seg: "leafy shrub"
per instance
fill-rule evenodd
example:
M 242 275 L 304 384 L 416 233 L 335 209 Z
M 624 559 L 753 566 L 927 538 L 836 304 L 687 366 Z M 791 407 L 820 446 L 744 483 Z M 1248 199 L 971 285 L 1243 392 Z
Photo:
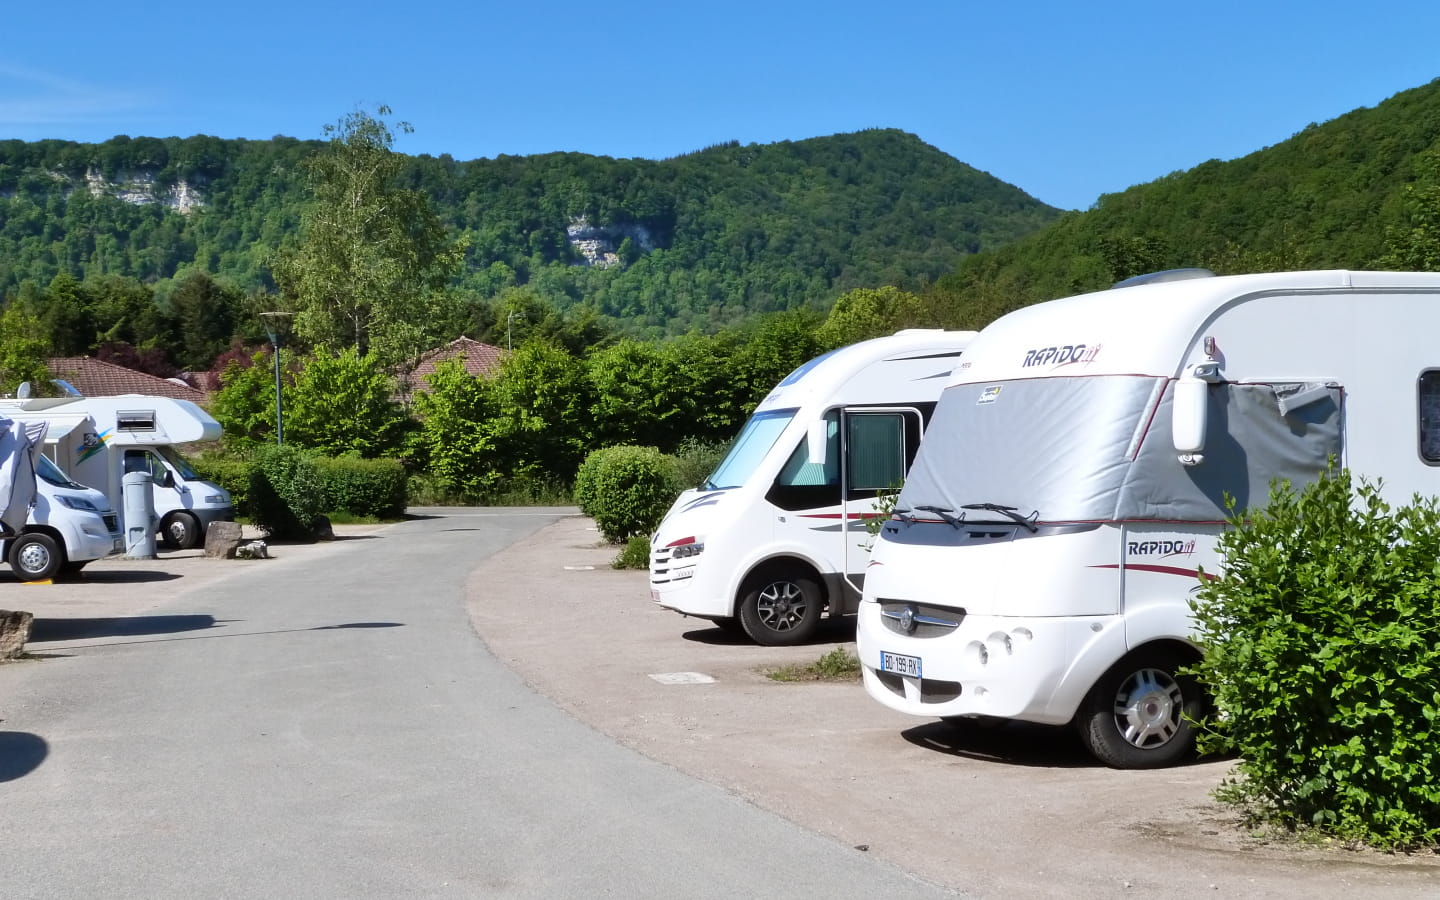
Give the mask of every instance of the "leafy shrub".
M 582 491 L 588 511 L 607 540 L 614 542 L 636 535 L 648 534 L 659 524 L 674 498 L 674 460 L 652 447 L 617 446 L 608 449 L 592 465 L 593 469 L 585 475 L 594 482 Z M 577 472 L 577 483 L 581 481 Z
M 1290 827 L 1313 827 L 1335 836 L 1393 849 L 1434 844 L 1440 836 L 1440 548 L 1440 510 L 1433 498 L 1394 509 L 1381 499 L 1378 486 L 1362 480 L 1356 489 L 1347 470 L 1332 471 L 1297 495 L 1286 482 L 1272 486 L 1268 508 L 1233 519 L 1218 543 L 1225 561 L 1222 574 L 1200 587 L 1192 606 L 1205 656 L 1194 671 L 1213 693 L 1216 715 L 1201 747 L 1239 752 L 1238 778 L 1223 785 L 1216 796 L 1246 809 L 1254 818 Z
M 596 487 L 600 471 L 607 459 L 617 447 L 605 447 L 590 452 L 584 459 L 577 470 L 572 489 L 572 500 L 584 514 L 593 516 L 594 512 L 593 506 L 596 494 Z
M 396 460 L 343 457 L 337 458 L 315 457 L 311 460 L 324 487 L 326 511 L 348 513 L 355 516 L 383 519 L 397 519 L 403 515 L 407 498 L 407 477 L 403 465 Z
M 256 451 L 249 492 L 251 517 L 256 525 L 266 530 L 272 538 L 312 539 L 314 527 L 321 519 L 326 506 L 326 490 L 313 460 L 303 451 L 292 446 L 265 446 Z
M 681 442 L 672 455 L 675 461 L 677 492 L 701 486 L 710 475 L 716 470 L 728 452 L 733 442 L 729 441 L 706 441 L 695 438 L 687 438 Z
M 650 557 L 650 541 L 645 535 L 637 535 L 629 538 L 622 549 L 611 562 L 611 567 L 615 569 L 648 569 Z

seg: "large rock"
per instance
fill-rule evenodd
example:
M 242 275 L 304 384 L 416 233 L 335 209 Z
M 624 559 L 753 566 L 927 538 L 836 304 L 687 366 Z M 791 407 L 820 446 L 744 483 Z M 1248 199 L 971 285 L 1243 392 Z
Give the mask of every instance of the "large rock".
M 29 612 L 0 610 L 0 659 L 14 659 L 22 655 L 24 646 L 29 636 L 34 615 Z
M 242 540 L 242 526 L 237 522 L 217 521 L 210 523 L 207 529 L 204 548 L 204 557 L 220 559 L 233 559 Z

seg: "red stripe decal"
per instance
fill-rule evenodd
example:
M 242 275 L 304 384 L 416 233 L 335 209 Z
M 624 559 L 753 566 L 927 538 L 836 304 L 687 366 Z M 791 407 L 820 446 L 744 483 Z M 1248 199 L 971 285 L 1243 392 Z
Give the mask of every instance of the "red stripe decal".
M 1208 580 L 1215 580 L 1220 576 L 1210 573 L 1202 573 L 1198 570 L 1177 567 L 1146 564 L 1126 564 L 1125 569 L 1132 570 L 1185 576 L 1193 578 L 1202 576 Z M 1091 568 L 1114 569 L 1120 568 L 1118 564 L 1092 565 Z
M 856 513 L 842 514 L 837 513 L 833 514 L 803 514 L 799 517 L 805 518 L 828 519 L 839 519 L 843 518 L 854 519 L 875 518 L 880 517 L 884 514 L 876 513 Z

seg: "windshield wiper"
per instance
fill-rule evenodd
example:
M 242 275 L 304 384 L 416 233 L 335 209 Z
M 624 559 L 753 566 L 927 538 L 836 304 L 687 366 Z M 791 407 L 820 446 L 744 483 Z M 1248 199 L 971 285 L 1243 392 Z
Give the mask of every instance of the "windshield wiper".
M 943 521 L 955 528 L 959 529 L 964 521 L 964 515 L 958 516 L 953 515 L 953 510 L 936 506 L 926 505 L 920 505 L 915 507 L 916 510 L 934 513 L 940 517 Z
M 1026 528 L 1031 534 L 1039 530 L 1034 521 L 1038 515 L 1038 510 L 1033 511 L 1029 516 L 1022 516 L 1015 512 L 1016 507 L 997 504 L 987 503 L 962 504 L 962 509 L 975 510 L 983 510 L 1000 513 L 1010 519 Z

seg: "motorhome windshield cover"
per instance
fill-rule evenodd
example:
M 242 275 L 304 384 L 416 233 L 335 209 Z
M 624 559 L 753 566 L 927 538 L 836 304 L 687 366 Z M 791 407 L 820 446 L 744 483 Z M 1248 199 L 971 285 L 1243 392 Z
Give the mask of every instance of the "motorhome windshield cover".
M 1227 517 L 1225 493 L 1234 497 L 1238 511 L 1267 502 L 1270 478 L 1285 478 L 1298 488 L 1316 479 L 1340 448 L 1343 392 L 1337 385 L 1253 384 L 1211 384 L 1207 397 L 1210 436 L 1201 465 L 1183 466 L 1170 440 L 1173 380 L 1156 376 L 1107 375 L 952 385 L 941 399 L 896 508 L 913 510 L 929 506 L 960 513 L 967 504 L 987 503 L 1014 507 L 1021 516 L 1035 514 L 1040 523 L 1151 521 L 1221 521 Z M 970 510 L 966 521 L 1009 521 L 990 512 Z

